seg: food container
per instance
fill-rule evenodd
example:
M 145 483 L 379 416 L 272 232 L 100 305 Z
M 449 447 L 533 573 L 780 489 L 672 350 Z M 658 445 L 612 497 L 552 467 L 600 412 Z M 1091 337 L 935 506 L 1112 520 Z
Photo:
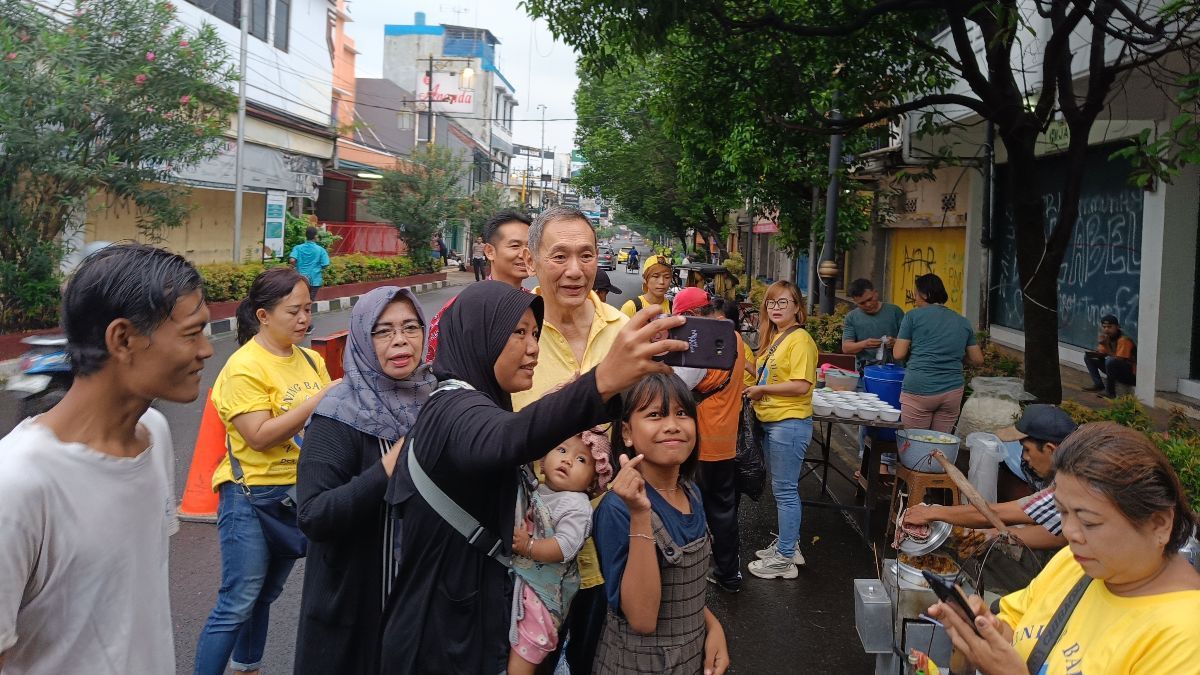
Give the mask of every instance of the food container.
M 941 521 L 931 521 L 929 537 L 922 541 L 907 536 L 902 539 L 899 548 L 900 552 L 915 556 L 921 556 L 931 553 L 941 547 L 951 535 L 953 528 L 951 524 Z
M 855 625 L 861 642 L 866 653 L 890 653 L 892 642 L 892 605 L 891 600 L 882 581 L 877 579 L 854 579 L 855 597 Z
M 859 378 L 858 373 L 831 368 L 826 373 L 825 379 L 827 387 L 837 391 L 841 391 L 852 392 L 857 386 Z
M 879 420 L 887 422 L 897 422 L 900 420 L 901 412 L 889 406 L 885 409 L 881 409 L 879 412 Z
M 919 556 L 911 556 L 901 553 L 896 560 L 896 569 L 901 580 L 919 586 L 928 588 L 928 584 L 924 578 L 923 571 L 927 570 L 931 573 L 949 583 L 954 583 L 958 576 L 960 569 L 949 557 L 942 554 L 927 554 Z
M 833 406 L 824 402 L 813 401 L 813 413 L 818 416 L 825 417 L 830 416 L 833 412 Z
M 833 412 L 837 417 L 846 418 L 850 418 L 854 417 L 857 408 L 850 404 L 844 402 L 840 402 L 834 405 Z
M 871 407 L 862 406 L 862 407 L 857 408 L 857 416 L 862 419 L 868 421 L 873 421 L 878 419 L 879 411 Z
M 924 429 L 906 429 L 897 432 L 898 454 L 903 466 L 911 470 L 928 473 L 944 473 L 944 469 L 931 455 L 935 450 L 940 451 L 952 463 L 956 460 L 959 449 L 960 441 L 955 435 Z

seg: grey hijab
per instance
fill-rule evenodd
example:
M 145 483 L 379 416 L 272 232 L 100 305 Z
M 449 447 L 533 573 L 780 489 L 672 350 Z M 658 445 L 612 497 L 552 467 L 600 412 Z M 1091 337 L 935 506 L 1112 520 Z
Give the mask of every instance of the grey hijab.
M 382 372 L 370 333 L 382 312 L 398 296 L 409 300 L 422 324 L 426 325 L 425 314 L 415 295 L 409 289 L 392 286 L 385 286 L 372 290 L 358 299 L 351 312 L 348 341 L 343 358 L 344 380 L 325 395 L 314 413 L 340 421 L 367 434 L 393 442 L 407 435 L 419 412 L 437 384 L 428 364 L 423 363 L 405 380 L 395 380 Z M 423 347 L 414 353 L 414 358 L 420 360 L 424 353 Z

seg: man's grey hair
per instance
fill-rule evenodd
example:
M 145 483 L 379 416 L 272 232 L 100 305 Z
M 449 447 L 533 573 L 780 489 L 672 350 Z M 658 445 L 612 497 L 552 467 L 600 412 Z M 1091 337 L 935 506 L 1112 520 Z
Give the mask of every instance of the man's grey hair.
M 564 206 L 554 206 L 545 210 L 534 219 L 528 234 L 528 248 L 531 254 L 536 255 L 539 251 L 546 226 L 555 222 L 573 220 L 581 220 L 591 228 L 595 238 L 595 229 L 589 217 L 580 209 Z

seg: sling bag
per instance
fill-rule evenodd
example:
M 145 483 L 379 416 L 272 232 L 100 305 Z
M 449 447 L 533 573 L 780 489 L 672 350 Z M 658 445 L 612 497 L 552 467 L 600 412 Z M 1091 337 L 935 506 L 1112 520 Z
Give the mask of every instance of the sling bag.
M 465 538 L 468 544 L 506 567 L 511 569 L 511 558 L 503 551 L 503 540 L 490 531 L 446 494 L 428 475 L 417 459 L 414 451 L 416 436 L 410 436 L 405 452 L 407 464 L 414 487 L 424 500 L 444 521 Z M 439 385 L 434 393 L 456 389 L 475 389 L 466 383 L 458 380 L 447 380 Z

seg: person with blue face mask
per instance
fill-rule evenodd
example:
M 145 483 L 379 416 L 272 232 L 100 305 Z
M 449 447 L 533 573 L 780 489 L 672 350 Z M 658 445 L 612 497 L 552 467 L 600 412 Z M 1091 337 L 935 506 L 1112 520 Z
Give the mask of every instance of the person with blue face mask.
M 1012 532 L 1028 546 L 1037 549 L 1057 549 L 1065 545 L 1060 515 L 1054 505 L 1053 454 L 1060 444 L 1076 429 L 1077 425 L 1064 410 L 1055 405 L 1035 404 L 1025 408 L 1021 417 L 1014 426 L 999 430 L 996 435 L 1008 446 L 1018 442 L 1022 448 L 1018 468 L 1035 493 L 1017 500 L 988 505 L 1009 526 L 1039 525 L 1041 527 L 1022 527 Z M 936 520 L 967 528 L 987 528 L 991 523 L 972 505 L 943 506 L 922 504 L 908 509 L 903 516 L 905 525 L 924 525 Z M 1006 464 L 1012 469 L 1014 464 L 1011 452 Z

